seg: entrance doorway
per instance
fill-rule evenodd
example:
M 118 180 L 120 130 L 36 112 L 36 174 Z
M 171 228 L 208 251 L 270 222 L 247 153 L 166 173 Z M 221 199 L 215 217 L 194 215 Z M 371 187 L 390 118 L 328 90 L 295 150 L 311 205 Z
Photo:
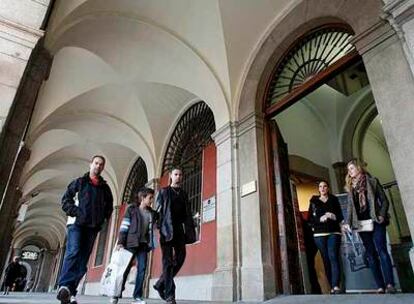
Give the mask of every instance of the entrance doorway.
M 308 210 L 310 196 L 318 194 L 317 181 L 326 179 L 330 184 L 332 193 L 346 199 L 344 193 L 344 180 L 346 172 L 346 163 L 352 158 L 359 158 L 366 162 L 368 171 L 380 180 L 390 201 L 391 222 L 388 228 L 388 241 L 395 268 L 395 275 L 398 287 L 405 292 L 413 291 L 413 276 L 410 265 L 408 253 L 412 241 L 391 163 L 380 119 L 377 113 L 368 78 L 362 60 L 352 48 L 340 53 L 348 48 L 347 39 L 349 32 L 342 28 L 328 29 L 324 28 L 305 36 L 302 45 L 295 45 L 285 59 L 281 61 L 268 88 L 266 113 L 268 126 L 268 135 L 271 159 L 269 173 L 271 177 L 275 176 L 275 190 L 271 191 L 272 203 L 276 204 L 274 219 L 276 223 L 275 236 L 280 244 L 275 255 L 283 263 L 283 239 L 280 234 L 286 231 L 286 239 L 291 234 L 296 236 L 296 252 L 297 262 L 286 264 L 288 273 L 302 273 L 303 292 L 310 293 L 309 271 L 306 259 L 306 251 L 303 247 L 304 235 L 300 223 L 300 217 L 305 217 Z M 375 290 L 374 282 L 363 255 L 350 258 L 347 252 L 350 245 L 344 239 L 341 247 L 345 277 L 345 287 L 348 292 L 367 292 Z M 324 293 L 330 291 L 324 274 L 322 261 L 317 257 L 316 268 L 319 282 Z M 338 55 L 336 59 L 324 65 L 319 62 L 327 48 Z M 285 211 L 285 219 L 280 217 L 280 206 L 287 206 L 298 213 L 290 215 Z M 345 42 L 342 46 L 328 44 L 333 39 Z M 301 82 L 296 81 L 297 75 L 303 75 Z M 285 146 L 284 152 L 279 151 L 281 146 Z M 312 51 L 311 45 L 320 50 Z M 290 192 L 290 196 L 286 197 L 285 192 Z M 322 35 L 332 35 L 328 39 Z M 329 45 L 324 47 L 323 40 Z M 304 62 L 297 62 L 301 57 Z M 289 183 L 282 181 L 288 179 Z

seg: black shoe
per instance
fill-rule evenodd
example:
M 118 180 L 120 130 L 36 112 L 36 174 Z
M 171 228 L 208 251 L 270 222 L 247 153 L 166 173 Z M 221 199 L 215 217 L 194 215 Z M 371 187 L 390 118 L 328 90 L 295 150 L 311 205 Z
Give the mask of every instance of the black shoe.
M 70 298 L 71 294 L 69 289 L 65 286 L 60 286 L 60 287 L 57 294 L 57 299 L 60 300 L 61 304 L 69 304 L 71 303 Z
M 166 300 L 166 299 L 163 286 L 159 284 L 158 285 L 157 283 L 153 285 L 153 287 L 158 293 L 161 299 Z
M 171 297 L 165 300 L 167 304 L 176 304 L 175 298 L 173 297 Z

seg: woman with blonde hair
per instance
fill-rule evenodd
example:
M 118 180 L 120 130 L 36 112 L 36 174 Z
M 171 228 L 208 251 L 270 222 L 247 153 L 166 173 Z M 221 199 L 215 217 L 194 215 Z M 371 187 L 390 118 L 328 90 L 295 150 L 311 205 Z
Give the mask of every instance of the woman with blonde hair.
M 388 214 L 389 202 L 378 179 L 370 175 L 364 169 L 364 165 L 355 159 L 350 161 L 347 165 L 348 172 L 346 178 L 346 189 L 348 193 L 347 218 L 342 228 L 349 231 L 352 229 L 358 231 L 364 245 L 369 266 L 373 274 L 377 287 L 377 293 L 395 293 L 393 270 L 391 260 L 387 249 L 386 234 L 386 227 L 389 223 L 389 218 Z

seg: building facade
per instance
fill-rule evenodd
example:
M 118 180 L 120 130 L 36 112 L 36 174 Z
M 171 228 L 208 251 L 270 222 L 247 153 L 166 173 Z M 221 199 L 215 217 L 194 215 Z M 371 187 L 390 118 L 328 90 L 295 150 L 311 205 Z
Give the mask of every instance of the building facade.
M 99 293 L 99 281 L 114 246 L 121 217 L 135 190 L 145 184 L 157 189 L 168 184 L 167 170 L 173 163 L 183 166 L 199 240 L 188 248 L 187 262 L 177 278 L 177 299 L 252 301 L 272 298 L 279 294 L 309 293 L 301 220 L 319 179 L 329 180 L 333 194 L 342 194 L 347 161 L 355 157 L 364 159 L 370 172 L 384 184 L 392 204 L 388 236 L 400 286 L 403 291 L 410 291 L 414 252 L 411 238 L 414 228 L 413 152 L 414 78 L 414 0 L 379 1 L 331 0 L 260 1 L 238 0 L 195 1 L 189 0 L 95 1 L 89 0 L 27 1 L 5 1 L 0 7 L 2 52 L 0 93 L 4 100 L 0 155 L 0 192 L 2 199 L 0 213 L 0 259 L 3 266 L 15 254 L 25 254 L 34 291 L 54 291 L 65 247 L 65 217 L 60 207 L 60 199 L 69 181 L 85 172 L 91 155 L 102 154 L 107 158 L 105 177 L 114 195 L 115 210 L 111 220 L 100 233 L 81 288 L 85 294 Z M 156 296 L 150 287 L 160 272 L 160 253 L 158 249 L 151 255 L 146 294 Z M 24 13 L 36 3 L 38 15 L 34 16 Z M 26 41 L 24 61 L 16 54 Z M 15 31 L 31 37 L 22 38 Z

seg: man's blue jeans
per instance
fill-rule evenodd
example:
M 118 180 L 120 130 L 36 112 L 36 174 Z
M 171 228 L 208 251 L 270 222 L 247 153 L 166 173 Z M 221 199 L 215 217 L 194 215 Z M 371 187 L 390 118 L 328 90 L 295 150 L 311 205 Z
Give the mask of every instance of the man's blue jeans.
M 339 287 L 340 272 L 339 253 L 340 244 L 341 236 L 337 234 L 329 234 L 331 235 L 324 236 L 314 237 L 316 246 L 317 246 L 321 254 L 325 270 L 325 274 L 330 284 L 331 288 Z
M 99 230 L 86 227 L 82 227 L 74 224 L 67 227 L 67 235 L 66 250 L 59 280 L 59 286 L 64 286 L 68 287 L 72 295 L 76 295 L 76 289 L 81 279 L 87 271 L 87 265 L 98 231 Z
M 360 232 L 359 234 L 365 247 L 368 264 L 372 272 L 378 288 L 384 288 L 390 284 L 394 287 L 394 279 L 391 259 L 388 252 L 387 248 L 386 235 L 386 225 L 374 222 L 374 228 L 373 232 Z

